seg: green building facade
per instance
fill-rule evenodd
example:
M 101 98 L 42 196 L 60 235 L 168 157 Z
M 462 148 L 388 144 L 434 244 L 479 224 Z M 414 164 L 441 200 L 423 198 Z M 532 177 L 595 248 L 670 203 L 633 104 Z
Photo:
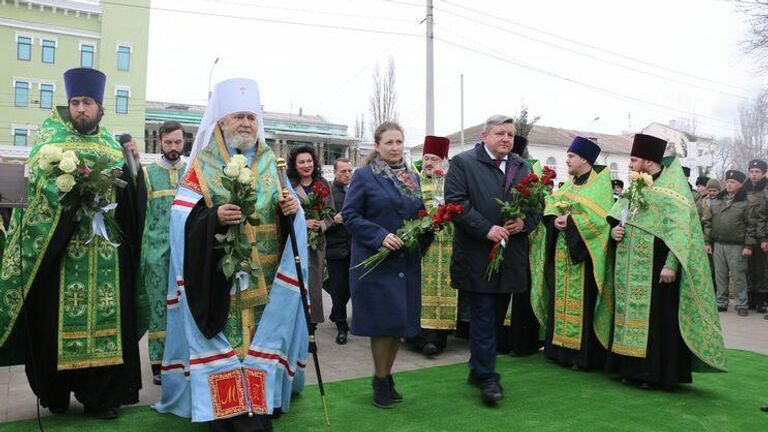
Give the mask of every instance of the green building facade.
M 104 118 L 102 123 L 116 135 L 129 133 L 137 137 L 137 144 L 143 146 L 145 106 L 150 0 L 122 0 L 118 3 L 94 1 L 45 1 L 0 0 L 0 77 L 0 146 L 31 146 L 34 142 L 34 133 L 53 107 L 67 104 L 63 73 L 73 67 L 92 67 L 103 71 L 107 76 L 104 104 Z

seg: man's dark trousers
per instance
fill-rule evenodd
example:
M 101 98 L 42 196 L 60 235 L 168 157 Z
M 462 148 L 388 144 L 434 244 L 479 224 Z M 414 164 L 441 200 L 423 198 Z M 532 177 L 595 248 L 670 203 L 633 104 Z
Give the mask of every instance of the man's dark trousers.
M 511 293 L 499 294 L 493 294 L 469 292 L 470 318 L 469 330 L 470 334 L 470 347 L 471 355 L 469 363 L 471 373 L 474 378 L 481 382 L 492 379 L 498 382 L 499 376 L 495 371 L 495 364 L 497 336 L 501 329 L 511 297 Z
M 338 331 L 348 331 L 349 327 L 347 319 L 347 305 L 350 299 L 349 277 L 350 255 L 345 258 L 339 259 L 326 259 L 328 274 L 328 289 L 332 299 L 332 307 L 330 316 L 330 320 L 335 323 Z

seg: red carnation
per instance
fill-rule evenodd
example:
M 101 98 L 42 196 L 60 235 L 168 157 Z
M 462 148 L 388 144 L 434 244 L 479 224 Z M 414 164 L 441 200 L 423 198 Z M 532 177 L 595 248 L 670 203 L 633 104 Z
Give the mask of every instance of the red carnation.
M 451 213 L 448 213 L 444 215 L 443 218 L 444 221 L 450 222 L 452 218 L 453 217 Z
M 539 181 L 539 178 L 537 174 L 535 173 L 531 173 L 529 177 L 529 179 L 531 182 L 535 182 Z
M 444 171 L 441 169 L 436 169 L 433 171 L 433 175 L 436 176 L 441 177 L 445 175 Z
M 530 182 L 529 178 L 525 177 L 524 177 L 519 181 L 520 185 L 528 185 Z
M 425 210 L 419 210 L 418 212 L 418 216 L 420 217 L 424 217 L 429 215 L 429 213 Z
M 553 185 L 553 181 L 551 177 L 545 176 L 542 181 L 545 185 Z
M 320 190 L 320 195 L 323 197 L 327 197 L 330 193 L 329 189 L 324 187 Z
M 531 192 L 527 189 L 526 189 L 522 191 L 522 195 L 526 198 L 529 198 L 531 196 Z
M 526 190 L 525 186 L 523 184 L 518 184 L 515 188 L 517 191 L 522 193 L 525 189 Z M 522 181 L 520 182 L 522 183 Z
M 319 212 L 321 208 L 320 207 L 319 205 L 315 205 L 311 206 L 311 208 L 312 211 L 317 211 Z

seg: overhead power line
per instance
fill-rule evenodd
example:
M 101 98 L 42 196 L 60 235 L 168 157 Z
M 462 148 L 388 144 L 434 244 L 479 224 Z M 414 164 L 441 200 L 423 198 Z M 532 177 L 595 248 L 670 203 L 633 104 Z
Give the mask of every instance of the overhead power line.
M 486 12 L 458 4 L 447 0 L 443 0 L 442 3 L 490 18 L 494 19 L 526 29 L 530 30 L 583 47 L 588 48 L 618 57 L 623 59 L 688 77 L 703 81 L 744 91 L 752 91 L 753 89 L 724 82 L 678 70 L 663 65 L 640 59 L 618 52 L 610 50 L 594 45 L 586 43 L 550 32 L 538 28 L 505 18 Z M 454 15 L 458 14 L 442 8 L 440 10 Z
M 607 89 L 598 86 L 573 79 L 554 72 L 513 60 L 506 53 L 491 53 L 479 50 L 460 43 L 437 37 L 435 39 L 452 46 L 507 63 L 541 74 L 547 75 L 557 79 L 581 86 L 610 96 L 635 103 L 639 103 L 679 114 L 689 115 L 690 113 L 680 109 L 653 102 Z M 703 118 L 730 125 L 732 122 L 704 115 L 697 115 L 697 117 Z M 699 121 L 702 123 L 724 130 L 731 130 L 730 127 L 721 126 Z M 487 47 L 483 47 L 491 51 L 496 51 Z

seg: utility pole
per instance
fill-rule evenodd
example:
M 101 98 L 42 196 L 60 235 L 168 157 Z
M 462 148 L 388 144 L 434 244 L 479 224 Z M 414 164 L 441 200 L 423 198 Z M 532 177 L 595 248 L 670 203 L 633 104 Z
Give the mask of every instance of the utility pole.
M 433 30 L 433 4 L 432 0 L 427 0 L 426 21 L 426 135 L 434 135 L 434 81 L 433 58 L 433 41 L 434 37 Z
M 464 125 L 464 77 L 463 72 L 460 76 L 460 136 L 460 152 L 464 151 L 465 136 Z

